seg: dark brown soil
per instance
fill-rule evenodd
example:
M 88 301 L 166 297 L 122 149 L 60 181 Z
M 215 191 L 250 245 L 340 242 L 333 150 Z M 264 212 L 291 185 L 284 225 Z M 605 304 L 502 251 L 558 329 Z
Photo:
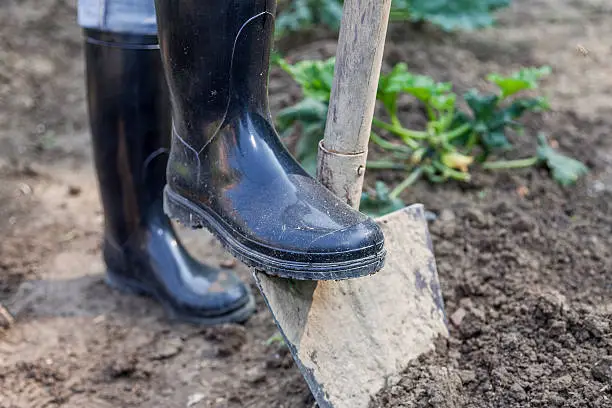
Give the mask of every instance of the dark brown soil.
M 612 142 L 608 136 L 612 127 L 612 77 L 609 72 L 612 6 L 605 0 L 514 0 L 514 7 L 503 14 L 498 28 L 476 33 L 448 35 L 429 29 L 392 28 L 386 50 L 385 68 L 404 60 L 415 71 L 454 82 L 459 90 L 487 86 L 481 79 L 490 71 L 507 72 L 520 66 L 549 64 L 555 72 L 544 88 L 554 105 L 552 113 L 528 118 L 528 136 L 543 130 L 558 142 L 560 149 L 586 162 L 592 171 L 576 188 L 561 188 L 541 169 L 494 173 L 476 172 L 470 184 L 417 185 L 403 196 L 407 202 L 421 202 L 437 216 L 431 227 L 451 332 L 451 338 L 438 340 L 437 349 L 409 366 L 400 381 L 381 391 L 371 405 L 377 407 L 612 407 Z M 276 329 L 260 297 L 257 315 L 246 324 L 203 329 L 168 322 L 159 306 L 147 300 L 117 293 L 104 286 L 99 250 L 102 218 L 90 158 L 79 29 L 74 25 L 75 7 L 72 0 L 10 0 L 0 5 L 0 232 L 0 301 L 16 314 L 16 325 L 0 334 L 0 408 L 51 407 L 313 407 L 313 400 L 285 348 L 267 342 Z M 280 44 L 292 59 L 328 57 L 334 54 L 334 44 L 324 32 Z M 182 232 L 195 254 L 213 264 L 226 264 L 229 257 L 211 237 Z M 299 98 L 299 90 L 284 74 L 274 70 L 270 89 L 273 112 Z M 423 122 L 422 113 L 411 101 L 402 104 L 402 119 L 414 127 Z M 517 158 L 533 153 L 533 138 L 517 138 Z M 402 179 L 401 173 L 369 173 L 369 183 L 378 178 L 394 184 Z M 237 264 L 235 271 L 250 282 L 249 270 Z
M 612 293 L 611 256 L 612 213 L 609 193 L 593 196 L 583 187 L 563 192 L 539 172 L 533 171 L 524 176 L 497 180 L 507 185 L 507 189 L 488 192 L 486 199 L 479 199 L 479 193 L 462 192 L 454 199 L 439 207 L 429 206 L 440 214 L 431 227 L 451 331 L 451 339 L 438 342 L 437 352 L 423 357 L 408 368 L 403 379 L 380 394 L 373 407 L 449 407 L 462 406 L 485 407 L 612 407 L 612 359 L 612 310 L 609 304 Z M 525 198 L 519 198 L 515 188 L 525 183 L 531 191 Z

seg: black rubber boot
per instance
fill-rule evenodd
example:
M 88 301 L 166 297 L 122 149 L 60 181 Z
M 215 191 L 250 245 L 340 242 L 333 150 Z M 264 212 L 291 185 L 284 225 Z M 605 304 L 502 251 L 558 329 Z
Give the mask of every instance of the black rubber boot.
M 336 280 L 369 275 L 382 268 L 385 255 L 383 234 L 375 222 L 348 206 L 306 173 L 284 147 L 273 127 L 268 105 L 267 89 L 270 49 L 273 36 L 275 0 L 156 0 L 156 6 L 162 55 L 170 89 L 173 112 L 173 140 L 168 169 L 168 184 L 165 191 L 165 209 L 170 216 L 194 228 L 205 226 L 211 230 L 236 257 L 248 265 L 273 275 L 294 279 Z
M 105 218 L 104 258 L 108 268 L 108 281 L 114 287 L 151 296 L 161 302 L 174 318 L 200 324 L 213 324 L 244 321 L 254 312 L 254 303 L 250 291 L 232 272 L 208 267 L 194 260 L 181 245 L 167 217 L 163 212 L 163 192 L 171 131 L 168 95 L 156 36 L 128 35 L 85 30 L 88 101 L 95 161 Z

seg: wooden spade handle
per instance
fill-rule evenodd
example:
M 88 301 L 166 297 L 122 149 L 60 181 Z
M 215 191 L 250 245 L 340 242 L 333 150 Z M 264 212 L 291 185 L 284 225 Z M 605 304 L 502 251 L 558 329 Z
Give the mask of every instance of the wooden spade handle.
M 328 189 L 358 210 L 363 184 L 368 146 L 382 61 L 391 4 L 391 0 L 345 0 L 336 58 L 335 73 L 324 138 L 319 145 L 318 165 L 317 172 L 319 179 Z

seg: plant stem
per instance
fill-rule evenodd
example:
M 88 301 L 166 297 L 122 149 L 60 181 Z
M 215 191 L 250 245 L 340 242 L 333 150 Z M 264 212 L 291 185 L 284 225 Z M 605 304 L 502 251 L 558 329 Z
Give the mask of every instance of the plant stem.
M 436 116 L 435 112 L 432 107 L 428 104 L 426 103 L 425 105 L 428 116 L 430 121 L 434 121 L 436 120 Z
M 396 114 L 391 114 L 391 122 L 394 127 L 398 128 L 402 128 L 401 122 L 400 121 Z
M 405 170 L 407 166 L 387 160 L 373 161 L 368 160 L 366 164 L 367 169 L 388 170 Z
M 452 169 L 442 163 L 433 160 L 432 165 L 436 168 L 446 176 L 456 180 L 463 181 L 469 181 L 471 178 L 471 174 Z
M 525 168 L 530 167 L 538 163 L 539 159 L 537 156 L 528 158 L 515 160 L 513 160 L 486 162 L 482 165 L 484 169 L 492 170 L 503 169 L 510 169 Z
M 401 183 L 394 188 L 389 195 L 389 198 L 392 199 L 398 198 L 401 193 L 407 188 L 414 184 L 421 176 L 423 171 L 422 167 L 418 167 L 413 170 L 411 174 Z
M 418 148 L 419 146 L 417 142 L 413 139 L 420 140 L 425 140 L 429 135 L 425 132 L 411 130 L 389 124 L 374 117 L 372 124 L 384 130 L 386 130 L 398 136 L 410 147 L 414 149 Z
M 466 145 L 466 148 L 470 151 L 473 149 L 477 142 L 477 136 L 476 132 L 472 131 L 468 138 Z
M 384 139 L 374 132 L 371 132 L 371 136 L 370 140 L 377 145 L 386 150 L 398 151 L 406 153 L 411 153 L 411 149 L 405 146 L 395 144 L 388 141 Z
M 461 136 L 471 129 L 471 124 L 467 123 L 464 124 L 444 134 L 443 137 L 448 143 L 456 138 Z

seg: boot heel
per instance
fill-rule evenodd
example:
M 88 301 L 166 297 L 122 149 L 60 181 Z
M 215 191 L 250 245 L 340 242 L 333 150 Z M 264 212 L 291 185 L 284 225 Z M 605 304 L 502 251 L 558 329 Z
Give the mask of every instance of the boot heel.
M 170 218 L 178 222 L 184 226 L 193 229 L 201 229 L 206 225 L 201 217 L 184 204 L 176 197 L 179 195 L 170 190 L 169 186 L 166 185 L 164 189 L 164 196 L 163 205 L 165 214 Z
M 149 291 L 146 290 L 139 284 L 137 282 L 126 279 L 109 268 L 106 272 L 105 283 L 111 288 L 118 291 L 126 294 L 144 296 L 150 295 Z
M 121 249 L 117 247 L 107 240 L 105 240 L 103 247 L 103 256 L 106 267 L 106 273 L 105 282 L 111 288 L 127 294 L 144 295 L 148 294 L 148 292 L 138 281 L 129 278 L 129 268 Z

